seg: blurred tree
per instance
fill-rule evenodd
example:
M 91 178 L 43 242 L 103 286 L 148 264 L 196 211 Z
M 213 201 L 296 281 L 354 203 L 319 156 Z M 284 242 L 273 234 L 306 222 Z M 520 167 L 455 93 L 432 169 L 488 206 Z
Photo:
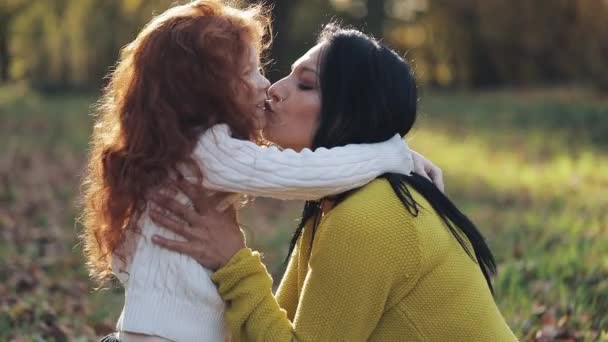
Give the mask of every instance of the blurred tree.
M 12 47 L 15 62 L 12 68 L 15 77 L 28 79 L 35 86 L 46 89 L 80 88 L 99 87 L 102 78 L 117 59 L 120 48 L 135 37 L 139 29 L 152 18 L 154 12 L 163 10 L 170 5 L 170 0 L 111 0 L 100 2 L 93 0 L 56 0 L 52 2 L 36 2 L 21 11 L 12 24 Z
M 26 0 L 3 0 L 4 3 L 0 7 L 0 83 L 8 81 L 11 77 L 10 72 L 11 63 L 10 44 L 10 28 L 13 20 L 30 2 Z
M 314 43 L 314 36 L 323 24 L 337 16 L 345 25 L 353 25 L 386 41 L 390 45 L 408 53 L 408 59 L 413 60 L 420 82 L 440 86 L 487 87 L 565 82 L 590 82 L 603 89 L 608 89 L 608 6 L 606 0 L 456 0 L 266 0 L 272 7 L 274 32 L 271 56 L 276 63 L 267 69 L 269 78 L 275 80 L 288 71 L 290 63 Z M 120 48 L 133 39 L 137 33 L 153 16 L 169 7 L 174 0 L 57 0 L 49 1 L 1 0 L 0 13 L 0 81 L 24 79 L 44 89 L 59 89 L 67 87 L 98 88 L 104 75 L 117 59 Z M 241 3 L 253 3 L 259 0 L 232 0 Z
M 500 0 L 428 0 L 428 7 L 422 12 L 399 11 L 399 8 L 412 9 L 414 5 L 403 5 L 423 0 L 392 0 L 387 8 L 392 11 L 385 34 L 391 42 L 403 49 L 410 50 L 422 81 L 442 86 L 451 85 L 479 87 L 581 81 L 590 81 L 601 87 L 606 83 L 608 67 L 605 63 L 608 44 L 608 1 L 541 0 L 537 1 L 517 0 L 508 1 Z M 406 13 L 399 17 L 398 12 Z
M 574 3 L 575 10 L 573 15 L 576 23 L 576 27 L 570 31 L 570 42 L 579 42 L 580 46 L 572 43 L 569 47 L 573 54 L 572 62 L 578 66 L 578 70 L 587 78 L 591 80 L 600 89 L 608 91 L 608 48 L 608 1 L 586 0 L 579 0 Z
M 288 14 L 281 14 L 276 5 L 278 1 L 270 2 L 271 5 L 275 5 L 273 12 L 274 25 L 273 30 L 274 39 L 271 54 L 273 62 L 267 70 L 267 76 L 271 81 L 275 81 L 289 73 L 291 64 L 316 42 L 316 34 L 321 30 L 322 26 L 331 20 L 336 13 L 331 1 L 325 0 L 308 0 L 306 1 L 283 1 L 287 4 L 282 10 Z M 280 17 L 286 18 L 282 21 Z
M 272 9 L 273 43 L 270 54 L 273 60 L 272 65 L 268 70 L 267 74 L 268 78 L 274 82 L 284 75 L 285 70 L 289 70 L 289 47 L 290 37 L 287 33 L 294 14 L 293 8 L 298 5 L 298 0 L 276 0 L 272 2 Z
M 386 18 L 385 14 L 386 0 L 367 0 L 367 14 L 365 20 L 367 23 L 367 32 L 375 37 L 384 37 L 384 26 Z

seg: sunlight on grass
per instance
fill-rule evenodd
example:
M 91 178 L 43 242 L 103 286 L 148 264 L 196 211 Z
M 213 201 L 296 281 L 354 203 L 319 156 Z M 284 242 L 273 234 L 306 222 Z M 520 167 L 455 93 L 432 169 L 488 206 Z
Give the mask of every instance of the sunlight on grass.
M 500 263 L 499 275 L 497 279 L 497 301 L 514 329 L 522 336 L 529 336 L 534 319 L 534 311 L 542 307 L 551 307 L 564 317 L 568 312 L 575 327 L 585 330 L 608 326 L 608 320 L 604 314 L 608 310 L 608 180 L 608 161 L 602 139 L 590 144 L 586 137 L 566 142 L 560 138 L 576 136 L 564 120 L 562 127 L 521 127 L 508 121 L 519 115 L 527 115 L 520 102 L 509 107 L 503 103 L 500 110 L 491 111 L 492 98 L 499 102 L 507 95 L 489 95 L 485 96 L 471 97 L 467 106 L 467 97 L 429 96 L 426 101 L 433 103 L 426 108 L 453 108 L 450 114 L 432 112 L 424 115 L 410 140 L 412 146 L 438 163 L 445 171 L 448 194 L 478 225 L 487 236 Z M 474 122 L 482 118 L 476 104 L 482 102 L 488 112 L 485 123 Z M 538 106 L 530 105 L 530 116 L 552 116 L 551 112 L 538 112 Z M 594 122 L 596 130 L 608 126 L 605 120 Z M 598 108 L 604 108 L 603 115 L 608 114 L 608 106 L 598 106 L 590 110 L 593 116 Z M 462 123 L 455 129 L 451 129 L 456 122 Z M 498 111 L 500 120 L 493 121 Z M 515 113 L 510 116 L 503 113 Z

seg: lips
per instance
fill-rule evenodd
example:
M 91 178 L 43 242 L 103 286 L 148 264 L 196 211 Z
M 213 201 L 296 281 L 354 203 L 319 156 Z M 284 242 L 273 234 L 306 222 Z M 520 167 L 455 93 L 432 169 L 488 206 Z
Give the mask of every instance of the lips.
M 262 99 L 258 101 L 260 102 L 257 102 L 256 107 L 258 110 L 265 111 L 266 109 L 266 103 L 264 103 L 268 100 L 265 98 Z
M 273 111 L 271 100 L 266 100 L 264 103 L 265 110 L 269 112 L 274 112 L 274 109 Z

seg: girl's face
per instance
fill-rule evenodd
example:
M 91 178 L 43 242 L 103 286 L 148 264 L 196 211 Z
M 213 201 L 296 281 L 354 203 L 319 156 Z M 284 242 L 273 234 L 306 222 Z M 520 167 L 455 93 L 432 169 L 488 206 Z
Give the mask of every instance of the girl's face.
M 318 64 L 324 44 L 317 44 L 293 64 L 291 73 L 271 86 L 268 91 L 270 99 L 267 103 L 267 122 L 263 132 L 266 139 L 285 148 L 289 148 L 299 151 L 304 148 L 311 148 L 312 140 L 316 130 L 318 118 L 320 114 L 321 102 L 318 80 Z
M 249 91 L 239 91 L 238 94 L 242 94 L 242 98 L 236 99 L 242 104 L 240 105 L 254 115 L 257 130 L 263 129 L 266 124 L 265 102 L 267 99 L 267 92 L 270 85 L 269 81 L 261 72 L 261 68 L 259 58 L 259 54 L 253 46 L 250 49 L 248 59 L 244 65 L 241 77 Z

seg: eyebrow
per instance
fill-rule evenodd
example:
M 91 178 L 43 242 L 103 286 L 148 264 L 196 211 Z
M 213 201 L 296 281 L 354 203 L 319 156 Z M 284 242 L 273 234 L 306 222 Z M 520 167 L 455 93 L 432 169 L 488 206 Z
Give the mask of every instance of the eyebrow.
M 315 74 L 317 74 L 317 70 L 313 68 L 307 66 L 303 66 L 299 68 L 302 69 L 302 72 L 311 72 Z M 295 67 L 293 64 L 291 67 L 292 72 L 295 68 Z

